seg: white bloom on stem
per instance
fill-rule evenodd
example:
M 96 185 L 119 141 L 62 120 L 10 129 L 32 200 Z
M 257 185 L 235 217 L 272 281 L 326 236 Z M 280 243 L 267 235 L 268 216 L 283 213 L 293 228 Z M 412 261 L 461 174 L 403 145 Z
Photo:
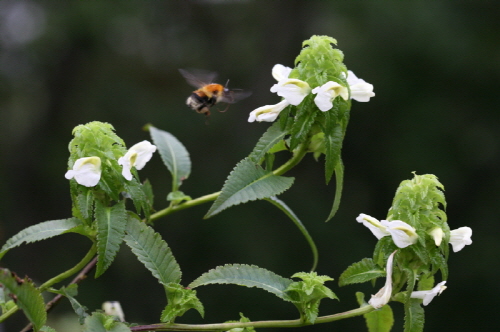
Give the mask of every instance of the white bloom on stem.
M 375 96 L 375 93 L 373 91 L 373 85 L 368 83 L 362 79 L 358 78 L 353 72 L 349 70 L 346 79 L 350 87 L 351 93 L 351 98 L 359 102 L 369 102 L 370 98 Z
M 289 75 L 292 70 L 292 68 L 288 67 L 285 66 L 280 64 L 276 64 L 273 68 L 272 71 L 272 75 L 278 82 L 284 80 L 288 79 Z
M 312 90 L 312 94 L 317 94 L 314 100 L 319 109 L 324 112 L 330 110 L 333 106 L 333 101 L 337 96 L 341 96 L 344 100 L 348 100 L 349 93 L 347 88 L 343 86 L 336 82 L 330 81 L 320 86 L 317 87 Z
M 156 150 L 156 146 L 145 140 L 136 144 L 130 148 L 124 156 L 118 159 L 118 164 L 122 166 L 122 174 L 126 180 L 132 180 L 131 168 L 134 167 L 138 170 L 142 169 L 149 160 L 151 159 L 152 155 Z
M 125 322 L 124 315 L 124 314 L 120 304 L 118 301 L 107 301 L 103 303 L 102 308 L 105 313 L 105 314 L 118 317 L 118 318 L 121 322 Z
M 392 280 L 393 260 L 394 256 L 397 251 L 396 249 L 389 257 L 386 264 L 386 282 L 383 288 L 380 289 L 376 294 L 372 296 L 368 303 L 377 310 L 382 307 L 389 302 L 392 294 Z
M 443 238 L 444 234 L 443 230 L 439 227 L 434 227 L 429 233 L 432 237 L 434 239 L 435 243 L 436 246 L 440 246 L 441 243 Z
M 287 79 L 289 78 L 279 81 L 271 87 L 270 91 L 276 93 L 280 96 L 284 98 L 289 103 L 295 106 L 299 105 L 305 97 L 309 94 L 311 90 L 309 85 L 307 82 L 296 79 Z
M 88 157 L 77 159 L 74 164 L 72 170 L 68 170 L 65 175 L 65 178 L 69 180 L 73 178 L 81 185 L 88 187 L 92 187 L 96 185 L 99 181 L 101 176 L 101 158 L 94 156 L 92 157 Z
M 359 223 L 361 223 L 369 229 L 377 239 L 380 239 L 385 236 L 390 235 L 385 226 L 382 225 L 377 219 L 365 214 L 361 213 L 356 219 Z
M 461 250 L 466 246 L 464 245 L 468 245 L 472 244 L 471 235 L 472 237 L 472 229 L 469 227 L 462 227 L 457 229 L 450 231 L 450 239 L 449 243 L 452 244 L 453 250 L 455 252 L 457 252 Z
M 385 225 L 388 232 L 389 232 L 395 244 L 400 248 L 404 248 L 417 242 L 418 238 L 415 228 L 404 222 L 399 220 L 388 221 L 386 220 L 382 220 L 381 223 L 384 227 Z
M 249 116 L 248 122 L 252 122 L 256 121 L 260 122 L 264 121 L 265 122 L 271 122 L 275 120 L 278 116 L 280 112 L 290 104 L 285 100 L 284 100 L 279 103 L 275 105 L 266 105 L 258 108 L 252 111 Z
M 443 282 L 438 283 L 433 289 L 424 291 L 415 291 L 411 293 L 411 298 L 418 298 L 423 300 L 423 305 L 426 306 L 431 302 L 436 295 L 440 295 L 447 287 L 443 285 L 445 285 L 446 281 L 441 281 Z

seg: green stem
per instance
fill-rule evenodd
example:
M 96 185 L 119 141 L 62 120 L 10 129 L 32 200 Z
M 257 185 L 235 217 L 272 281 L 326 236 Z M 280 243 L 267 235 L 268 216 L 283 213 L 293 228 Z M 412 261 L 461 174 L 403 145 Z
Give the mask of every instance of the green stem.
M 220 191 L 214 193 L 203 196 L 183 203 L 178 205 L 168 207 L 155 213 L 150 216 L 150 220 L 153 221 L 170 214 L 175 212 L 189 208 L 208 202 L 213 201 L 217 199 L 221 192 Z M 307 148 L 308 144 L 301 144 L 298 148 L 294 153 L 291 159 L 277 169 L 273 171 L 273 175 L 281 175 L 285 173 L 291 169 L 300 162 L 307 152 Z
M 83 259 L 76 265 L 72 268 L 47 281 L 38 288 L 41 293 L 46 290 L 53 285 L 69 277 L 85 267 L 86 264 L 93 258 L 97 251 L 97 247 L 95 243 L 94 243 L 89 251 Z M 4 321 L 13 314 L 19 309 L 17 305 L 11 308 L 11 309 L 0 316 L 0 322 Z
M 235 328 L 243 328 L 247 327 L 262 328 L 293 328 L 305 326 L 311 324 L 305 323 L 299 319 L 294 320 L 285 320 L 267 321 L 245 322 L 212 324 L 189 325 L 191 324 L 158 324 L 138 326 L 130 327 L 131 331 L 139 332 L 140 331 L 211 331 L 224 330 L 224 331 Z M 314 324 L 327 323 L 339 320 L 353 317 L 363 315 L 375 310 L 372 306 L 367 305 L 360 308 L 336 314 L 326 316 L 318 317 Z

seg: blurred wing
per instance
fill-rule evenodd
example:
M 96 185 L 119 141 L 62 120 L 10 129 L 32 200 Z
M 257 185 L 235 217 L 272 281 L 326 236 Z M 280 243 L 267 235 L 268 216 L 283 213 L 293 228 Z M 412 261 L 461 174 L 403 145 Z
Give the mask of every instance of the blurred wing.
M 180 68 L 179 71 L 189 84 L 197 88 L 199 88 L 203 86 L 213 82 L 217 76 L 217 73 L 203 70 L 195 69 L 185 70 Z
M 225 92 L 221 99 L 220 98 L 220 102 L 229 103 L 235 103 L 240 100 L 246 98 L 252 94 L 252 92 L 251 91 L 241 90 L 235 89 L 237 90 L 232 90 Z

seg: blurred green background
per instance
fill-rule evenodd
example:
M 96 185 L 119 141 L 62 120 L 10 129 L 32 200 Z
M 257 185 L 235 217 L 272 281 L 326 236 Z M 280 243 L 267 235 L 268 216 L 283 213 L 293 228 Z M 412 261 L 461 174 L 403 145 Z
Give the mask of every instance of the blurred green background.
M 194 198 L 220 190 L 232 167 L 249 153 L 269 123 L 247 123 L 248 113 L 257 107 L 280 101 L 269 89 L 274 82 L 270 70 L 277 62 L 291 67 L 303 41 L 314 34 L 325 34 L 337 38 L 348 68 L 374 86 L 376 95 L 369 103 L 353 103 L 351 118 L 344 145 L 345 185 L 340 212 L 328 223 L 323 222 L 330 210 L 335 185 L 324 185 L 323 164 L 309 156 L 289 173 L 297 182 L 281 198 L 296 212 L 315 239 L 320 252 L 318 272 L 336 278 L 329 285 L 342 301 L 323 300 L 320 315 L 356 308 L 354 292 L 360 290 L 369 298 L 382 284 L 338 287 L 338 276 L 349 264 L 371 255 L 376 239 L 354 219 L 363 212 L 383 220 L 399 182 L 412 177 L 411 172 L 436 174 L 447 189 L 449 227 L 471 226 L 474 244 L 450 255 L 448 289 L 426 308 L 426 331 L 491 331 L 497 327 L 495 306 L 500 295 L 499 274 L 500 270 L 499 201 L 500 124 L 498 112 L 500 79 L 500 1 L 208 1 L 50 1 L 4 0 L 0 2 L 0 130 L 1 134 L 0 239 L 2 243 L 24 228 L 46 220 L 68 218 L 71 214 L 68 181 L 64 178 L 72 129 L 77 125 L 97 120 L 111 123 L 129 146 L 150 136 L 140 128 L 148 122 L 175 135 L 189 149 L 193 164 L 192 174 L 181 189 Z M 266 202 L 254 202 L 225 211 L 209 220 L 201 220 L 210 206 L 206 204 L 159 220 L 155 227 L 167 241 L 183 271 L 183 283 L 187 285 L 205 271 L 226 263 L 255 264 L 286 277 L 310 269 L 312 256 L 304 239 L 285 216 Z M 110 269 L 97 280 L 91 276 L 80 285 L 79 301 L 93 311 L 107 300 L 121 301 L 128 322 L 156 323 L 165 303 L 162 288 L 125 245 Z M 177 322 L 211 323 L 239 318 L 240 311 L 252 320 L 297 319 L 295 308 L 262 290 L 222 285 L 199 287 L 198 294 L 207 309 L 204 321 L 195 311 L 188 313 Z M 74 233 L 11 250 L 0 263 L 22 276 L 27 275 L 39 283 L 74 265 L 89 248 L 89 241 Z M 218 71 L 222 84 L 229 78 L 231 87 L 252 90 L 254 95 L 230 107 L 227 113 L 214 112 L 207 126 L 204 117 L 187 108 L 184 101 L 192 90 L 177 70 L 190 67 Z M 156 209 L 164 208 L 171 179 L 157 154 L 139 175 L 153 182 Z M 49 324 L 59 331 L 75 331 L 76 318 L 66 300 L 53 311 Z M 300 331 L 363 331 L 364 320 L 359 318 L 304 328 Z M 3 326 L 4 331 L 17 331 L 27 323 L 20 312 Z M 402 305 L 394 304 L 396 322 L 393 331 L 403 331 Z

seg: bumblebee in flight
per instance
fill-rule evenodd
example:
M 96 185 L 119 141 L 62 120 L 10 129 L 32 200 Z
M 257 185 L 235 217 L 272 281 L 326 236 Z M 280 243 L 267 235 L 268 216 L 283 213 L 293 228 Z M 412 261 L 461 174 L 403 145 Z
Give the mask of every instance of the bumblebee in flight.
M 213 82 L 218 73 L 195 70 L 188 71 L 183 69 L 179 69 L 180 72 L 189 84 L 197 88 L 186 100 L 186 104 L 191 108 L 197 112 L 209 116 L 211 107 L 220 102 L 231 104 L 234 103 L 251 95 L 250 91 L 237 90 L 230 90 L 225 86 Z

